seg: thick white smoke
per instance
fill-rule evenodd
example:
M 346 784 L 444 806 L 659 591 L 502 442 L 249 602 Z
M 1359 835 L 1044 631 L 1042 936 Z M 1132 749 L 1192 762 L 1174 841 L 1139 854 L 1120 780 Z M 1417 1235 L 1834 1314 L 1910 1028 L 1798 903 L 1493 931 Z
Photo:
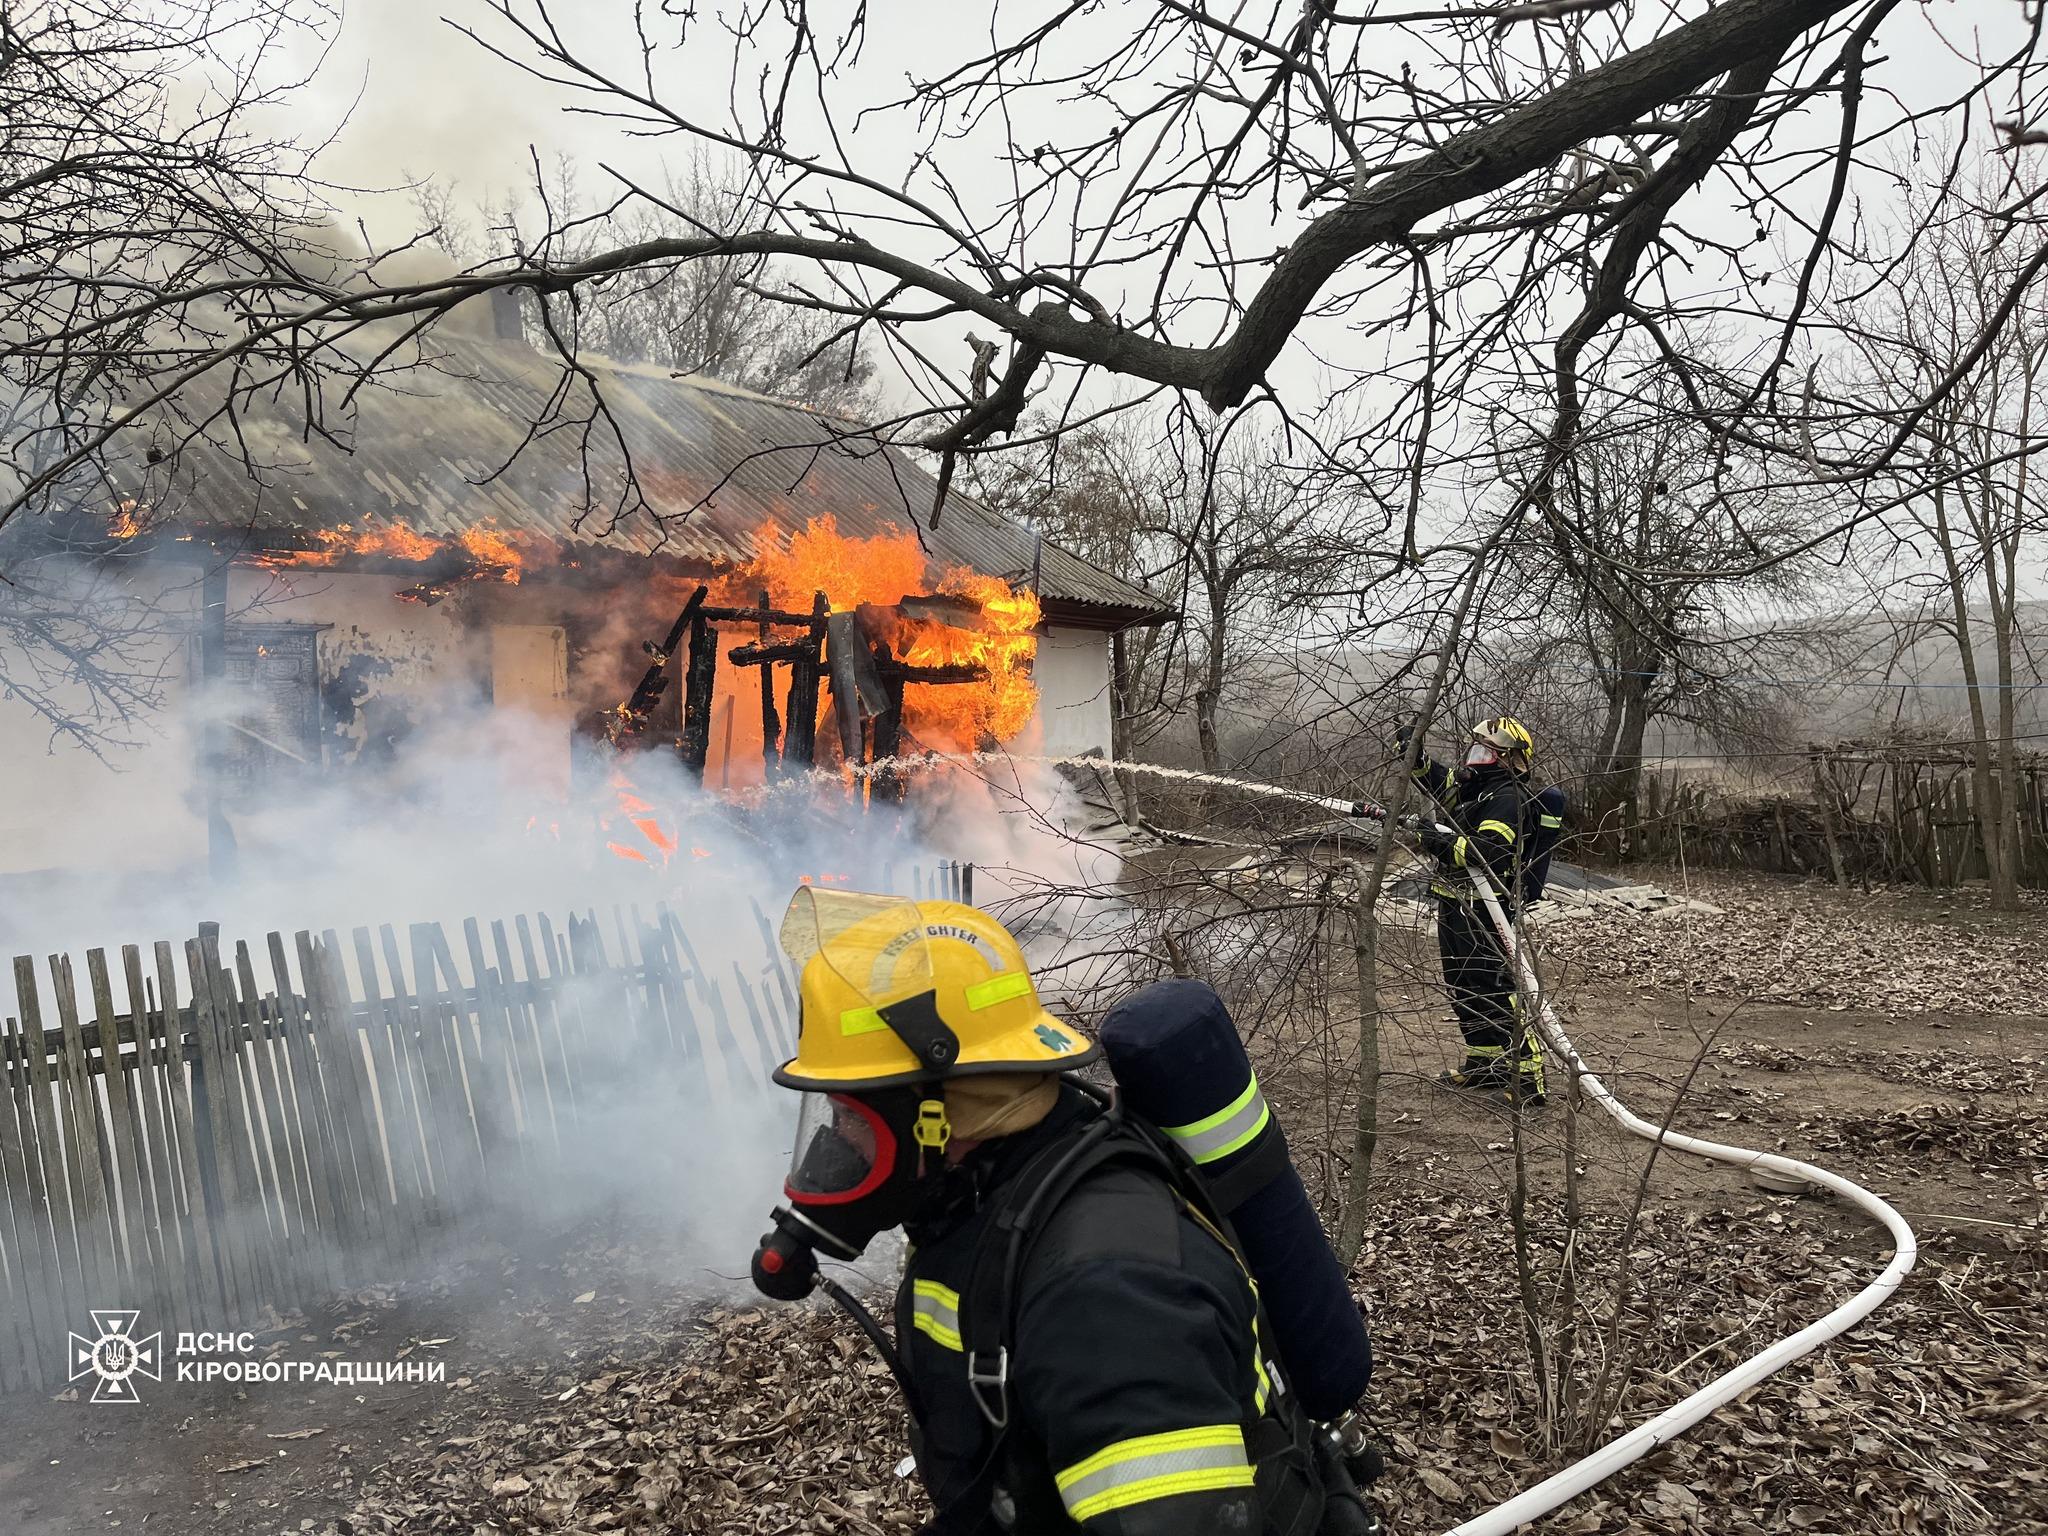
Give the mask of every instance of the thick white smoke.
M 918 773 L 903 806 L 873 804 L 833 773 L 728 797 L 705 791 L 664 751 L 580 761 L 568 799 L 560 797 L 564 723 L 482 705 L 471 695 L 416 704 L 417 726 L 387 763 L 324 780 L 313 771 L 283 782 L 259 802 L 232 801 L 233 863 L 217 878 L 196 867 L 176 877 L 114 881 L 104 874 L 36 884 L 32 899 L 0 899 L 7 954 L 71 954 L 82 976 L 85 950 L 169 940 L 178 955 L 201 921 L 220 923 L 222 956 L 247 941 L 267 992 L 266 935 L 335 930 L 354 995 L 364 996 L 351 930 L 391 925 L 406 957 L 411 923 L 439 923 L 465 981 L 474 982 L 462 925 L 475 918 L 490 949 L 490 924 L 545 914 L 560 936 L 573 916 L 593 918 L 610 957 L 665 904 L 710 979 L 722 981 L 724 1022 L 694 994 L 695 1051 L 649 1066 L 616 993 L 583 987 L 573 1000 L 598 1065 L 579 1083 L 575 1132 L 543 1137 L 509 1223 L 538 1250 L 597 1220 L 653 1244 L 675 1276 L 697 1271 L 706 1283 L 741 1272 L 785 1171 L 795 1096 L 766 1083 L 794 1014 L 770 1015 L 775 929 L 792 894 L 806 878 L 836 889 L 931 893 L 942 860 L 977 864 L 975 899 L 1002 910 L 1027 941 L 1055 1006 L 1076 974 L 1060 954 L 1079 917 L 1113 902 L 1114 867 L 1069 832 L 1065 787 L 1047 770 Z M 187 702 L 162 758 L 196 762 L 208 720 L 248 718 L 248 702 L 229 691 Z M 131 774 L 113 792 L 155 795 L 161 787 Z M 760 1023 L 743 1003 L 741 976 L 759 989 Z M 204 799 L 196 777 L 179 792 Z

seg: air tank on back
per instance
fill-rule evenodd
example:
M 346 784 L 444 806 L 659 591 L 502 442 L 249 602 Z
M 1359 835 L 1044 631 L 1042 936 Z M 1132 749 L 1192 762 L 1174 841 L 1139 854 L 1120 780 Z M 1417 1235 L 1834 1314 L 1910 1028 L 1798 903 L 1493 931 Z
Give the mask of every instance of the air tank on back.
M 1334 1421 L 1361 1398 L 1369 1380 L 1373 1359 L 1363 1318 L 1290 1158 L 1280 1125 L 1267 1106 L 1233 1021 L 1221 998 L 1205 982 L 1183 979 L 1155 983 L 1122 1002 L 1105 1018 L 1099 1037 L 1128 1108 L 1163 1129 L 1202 1172 L 1218 1205 L 1228 1217 L 1258 1286 L 1275 1338 L 1271 1341 L 1298 1401 L 1315 1420 Z

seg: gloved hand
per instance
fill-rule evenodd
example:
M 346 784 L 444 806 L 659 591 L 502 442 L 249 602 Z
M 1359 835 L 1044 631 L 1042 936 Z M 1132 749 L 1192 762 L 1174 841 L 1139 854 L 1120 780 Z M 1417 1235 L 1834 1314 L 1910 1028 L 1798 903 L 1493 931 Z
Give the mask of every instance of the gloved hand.
M 1457 832 L 1442 828 L 1432 820 L 1416 816 L 1417 825 L 1414 830 L 1417 842 L 1423 852 L 1440 860 L 1448 860 L 1457 840 Z
M 1393 740 L 1396 750 L 1404 754 L 1416 733 L 1414 723 L 1404 722 L 1396 727 L 1393 733 Z

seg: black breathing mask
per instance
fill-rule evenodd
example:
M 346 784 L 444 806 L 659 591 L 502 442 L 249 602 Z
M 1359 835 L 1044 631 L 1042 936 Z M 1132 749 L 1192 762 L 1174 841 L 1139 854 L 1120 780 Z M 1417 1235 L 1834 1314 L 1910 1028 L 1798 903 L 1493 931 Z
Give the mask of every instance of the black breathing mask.
M 878 1234 L 916 1218 L 938 1189 L 950 1127 L 935 1083 L 855 1093 L 805 1093 L 783 1205 L 773 1211 L 774 1230 L 762 1238 L 753 1260 L 752 1275 L 757 1288 L 775 1300 L 795 1300 L 809 1294 L 817 1282 L 817 1255 L 848 1262 L 858 1257 Z

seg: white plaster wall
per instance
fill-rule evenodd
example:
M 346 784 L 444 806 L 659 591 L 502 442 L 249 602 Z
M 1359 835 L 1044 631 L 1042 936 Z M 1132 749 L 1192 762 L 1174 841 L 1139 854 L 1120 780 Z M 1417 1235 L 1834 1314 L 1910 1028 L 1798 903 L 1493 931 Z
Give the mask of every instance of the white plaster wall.
M 474 693 L 487 653 L 487 642 L 463 623 L 470 594 L 463 590 L 433 606 L 400 600 L 395 594 L 405 578 L 389 573 L 336 573 L 315 568 L 278 571 L 239 567 L 230 571 L 229 608 L 234 622 L 282 622 L 329 625 L 319 642 L 323 682 L 331 680 L 344 664 L 355 661 L 373 694 L 393 693 L 421 699 L 442 691 Z
M 1106 756 L 1110 753 L 1112 736 L 1110 637 L 1107 632 L 1053 625 L 1039 641 L 1032 672 L 1039 691 L 1039 749 L 1048 755 L 1065 756 L 1097 751 Z
M 141 662 L 162 669 L 161 710 L 124 728 L 137 744 L 105 750 L 105 759 L 51 731 L 23 701 L 0 690 L 0 876 L 44 871 L 145 873 L 203 868 L 207 852 L 193 678 L 201 583 L 197 568 L 166 567 L 139 572 L 125 583 L 140 600 L 155 604 L 161 636 Z M 508 703 L 525 715 L 543 714 L 549 749 L 558 734 L 562 765 L 550 764 L 549 780 L 564 778 L 571 719 L 562 706 L 558 659 L 533 655 L 534 633 L 519 635 L 523 655 L 493 657 L 492 626 L 545 621 L 558 598 L 508 587 L 465 589 L 432 607 L 398 600 L 402 576 L 305 570 L 277 572 L 237 567 L 229 573 L 230 622 L 326 625 L 318 645 L 323 689 L 350 668 L 368 699 L 353 733 L 358 746 L 380 702 L 387 722 L 397 717 L 430 723 L 442 703 L 466 711 L 486 704 L 498 675 L 519 695 Z M 238 834 L 263 832 L 239 811 L 229 811 Z M 0 679 L 23 664 L 22 657 L 0 655 Z

